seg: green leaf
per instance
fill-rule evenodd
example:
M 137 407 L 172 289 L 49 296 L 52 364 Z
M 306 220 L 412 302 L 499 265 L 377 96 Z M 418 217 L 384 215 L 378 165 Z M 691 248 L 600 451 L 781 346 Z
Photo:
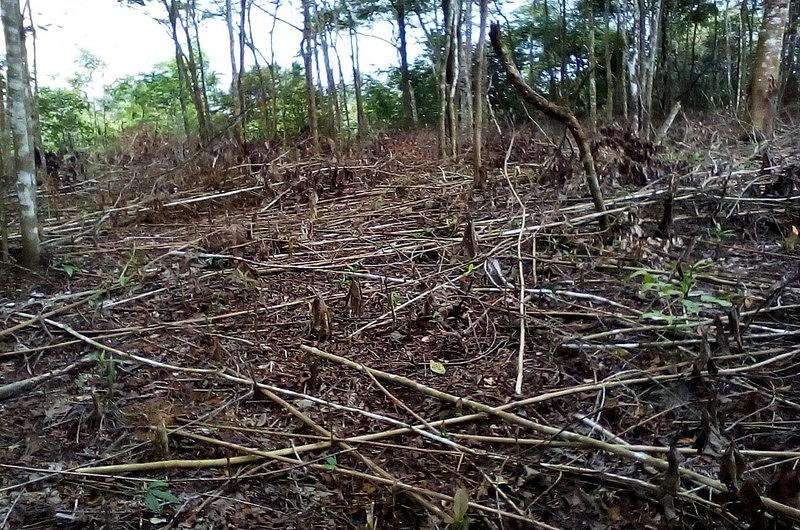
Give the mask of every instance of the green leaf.
M 696 314 L 700 311 L 701 307 L 699 303 L 692 300 L 687 299 L 683 299 L 681 302 L 685 311 L 689 314 Z
M 144 498 L 144 503 L 147 509 L 153 512 L 159 512 L 161 509 L 161 503 L 159 499 L 152 494 L 148 493 Z
M 151 495 L 168 503 L 178 503 L 178 498 L 173 494 L 171 492 L 159 489 L 155 489 L 150 491 Z
M 649 311 L 642 314 L 642 318 L 655 320 L 660 321 L 664 321 L 668 323 L 673 323 L 674 317 L 665 314 L 659 310 L 652 310 L 654 311 Z
M 69 261 L 65 261 L 61 263 L 61 268 L 68 277 L 68 278 L 72 278 L 78 274 L 81 270 L 77 265 Z
M 337 459 L 335 455 L 331 455 L 331 456 L 326 457 L 325 461 L 324 468 L 329 471 L 335 471 L 337 467 Z
M 463 520 L 468 510 L 469 494 L 467 490 L 462 487 L 457 490 L 454 496 L 453 503 L 453 514 L 455 520 Z
M 446 369 L 443 364 L 439 362 L 434 360 L 430 360 L 429 365 L 430 370 L 434 373 L 439 375 L 443 375 L 446 373 Z
M 728 300 L 719 298 L 712 295 L 705 294 L 700 297 L 701 302 L 707 303 L 716 304 L 723 307 L 731 307 L 732 303 Z

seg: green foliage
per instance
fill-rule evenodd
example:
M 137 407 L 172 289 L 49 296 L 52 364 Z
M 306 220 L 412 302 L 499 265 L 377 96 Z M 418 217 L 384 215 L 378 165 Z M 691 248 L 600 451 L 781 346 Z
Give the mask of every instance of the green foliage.
M 452 510 L 453 514 L 452 519 L 449 523 L 449 528 L 453 530 L 468 530 L 471 521 L 467 514 L 469 506 L 469 493 L 465 488 L 461 487 L 456 492 L 454 496 Z
M 81 271 L 80 267 L 75 263 L 69 259 L 63 259 L 59 265 L 59 267 L 70 279 L 78 275 Z
M 62 145 L 66 145 L 71 142 L 77 147 L 82 148 L 87 146 L 94 140 L 94 131 L 91 123 L 90 104 L 80 92 L 74 88 L 68 89 L 42 87 L 39 91 L 37 102 L 40 116 L 40 123 L 43 146 L 46 151 L 57 151 Z
M 337 459 L 335 455 L 331 455 L 325 458 L 325 462 L 323 466 L 327 471 L 332 472 L 336 470 L 337 468 Z
M 157 480 L 147 483 L 142 493 L 143 501 L 146 508 L 152 512 L 159 513 L 165 505 L 177 503 L 178 499 L 175 495 L 168 490 L 168 482 L 161 480 Z
M 650 293 L 654 294 L 656 299 L 664 304 L 664 309 L 656 309 L 643 313 L 641 317 L 665 322 L 669 325 L 674 324 L 679 318 L 684 320 L 697 317 L 702 310 L 714 307 L 729 307 L 733 304 L 728 299 L 711 294 L 697 288 L 698 277 L 701 272 L 711 267 L 711 260 L 704 259 L 690 265 L 687 270 L 677 269 L 677 281 L 669 277 L 658 276 L 646 270 L 642 269 L 633 273 L 630 278 L 641 278 L 641 285 L 640 290 L 642 294 Z

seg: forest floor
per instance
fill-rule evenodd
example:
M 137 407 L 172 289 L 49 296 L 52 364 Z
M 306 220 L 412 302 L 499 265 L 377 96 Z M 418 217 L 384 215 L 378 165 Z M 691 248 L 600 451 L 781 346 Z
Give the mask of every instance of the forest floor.
M 598 164 L 615 226 L 603 233 L 568 151 L 538 134 L 507 135 L 493 146 L 489 189 L 474 193 L 468 170 L 431 163 L 427 135 L 384 138 L 344 158 L 304 158 L 299 152 L 265 154 L 253 165 L 227 163 L 223 153 L 170 168 L 166 145 L 137 142 L 138 159 L 92 169 L 91 178 L 45 193 L 45 236 L 54 245 L 47 269 L 32 271 L 5 265 L 0 273 L 0 527 L 16 528 L 539 528 L 778 527 L 800 521 L 800 397 L 800 257 L 791 226 L 800 227 L 800 126 L 786 127 L 765 157 L 722 121 L 709 125 L 687 121 L 674 129 L 668 148 L 660 149 L 611 129 L 596 138 Z

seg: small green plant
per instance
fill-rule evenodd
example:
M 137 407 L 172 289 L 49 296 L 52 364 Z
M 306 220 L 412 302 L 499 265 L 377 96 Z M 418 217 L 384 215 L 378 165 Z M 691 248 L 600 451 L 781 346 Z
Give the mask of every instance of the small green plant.
M 718 243 L 724 239 L 729 238 L 735 235 L 734 231 L 730 229 L 723 229 L 720 224 L 715 222 L 714 227 L 707 229 L 708 236 L 713 242 Z
M 452 514 L 453 512 L 452 518 L 449 522 L 449 528 L 453 530 L 468 530 L 470 523 L 470 518 L 466 515 L 469 507 L 469 492 L 463 487 L 457 490 L 453 499 Z
M 336 284 L 338 288 L 344 290 L 348 288 L 349 288 L 350 282 L 349 278 L 345 275 L 340 275 L 335 281 Z
M 143 491 L 143 504 L 152 512 L 158 513 L 163 509 L 164 505 L 169 504 L 178 503 L 178 498 L 168 490 L 168 482 L 161 480 L 156 480 L 146 484 Z
M 399 292 L 392 292 L 387 295 L 387 300 L 389 304 L 392 308 L 395 308 L 402 304 L 402 298 Z
M 60 262 L 59 268 L 71 279 L 78 275 L 81 271 L 79 266 L 69 259 L 66 259 Z
M 324 468 L 328 471 L 332 472 L 336 470 L 338 465 L 336 455 L 332 455 L 325 458 Z
M 693 263 L 687 270 L 677 269 L 678 282 L 670 278 L 664 279 L 649 271 L 642 269 L 633 273 L 629 278 L 641 278 L 641 294 L 654 293 L 657 299 L 665 303 L 665 310 L 659 309 L 648 311 L 642 314 L 642 317 L 665 322 L 671 326 L 679 317 L 684 319 L 697 316 L 703 309 L 712 306 L 729 307 L 733 304 L 727 299 L 718 297 L 697 288 L 698 277 L 701 272 L 711 267 L 711 260 L 705 259 Z M 675 314 L 675 305 L 680 310 Z

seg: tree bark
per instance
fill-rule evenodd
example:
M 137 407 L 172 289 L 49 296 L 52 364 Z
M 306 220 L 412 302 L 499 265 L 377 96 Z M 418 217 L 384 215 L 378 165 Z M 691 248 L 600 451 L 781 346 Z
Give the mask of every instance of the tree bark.
M 353 19 L 351 16 L 349 22 L 351 26 L 349 29 L 350 39 L 351 60 L 353 73 L 353 81 L 356 107 L 358 138 L 363 139 L 368 133 L 368 124 L 364 108 L 362 88 L 362 82 L 359 63 L 360 61 L 358 43 Z
M 334 121 L 332 131 L 334 137 L 334 141 L 338 143 L 342 120 L 341 117 L 341 112 L 338 100 L 338 93 L 335 80 L 331 66 L 329 50 L 327 38 L 327 29 L 323 26 L 319 32 L 327 84 L 328 100 L 329 100 L 331 115 Z
M 417 126 L 412 96 L 407 47 L 406 10 L 405 0 L 398 0 L 394 6 L 396 20 L 398 27 L 398 32 L 399 44 L 398 51 L 400 58 L 401 89 L 402 95 L 403 121 L 406 128 L 412 128 Z
M 8 206 L 6 200 L 6 191 L 9 183 L 8 180 L 13 172 L 11 152 L 12 148 L 12 144 L 8 129 L 8 121 L 6 118 L 7 109 L 5 104 L 6 100 L 5 79 L 0 74 L 0 192 L 0 258 L 4 262 L 9 262 L 10 260 L 8 241 Z
M 663 0 L 657 0 L 655 4 L 652 20 L 649 43 L 649 53 L 645 67 L 644 78 L 644 97 L 642 113 L 643 122 L 641 128 L 646 139 L 650 137 L 652 118 L 652 102 L 653 86 L 656 72 L 657 58 L 659 48 L 660 26 L 662 16 Z
M 588 36 L 587 53 L 588 57 L 589 79 L 589 116 L 590 130 L 592 133 L 596 130 L 597 122 L 597 100 L 596 77 L 595 35 L 595 26 L 593 6 L 592 0 L 586 1 L 586 20 Z
M 726 0 L 724 14 L 725 42 L 725 73 L 726 87 L 728 99 L 728 107 L 733 108 L 735 99 L 733 85 L 732 66 L 733 62 L 732 57 L 731 30 L 730 19 L 730 7 L 729 0 Z
M 639 0 L 633 0 L 634 12 L 634 22 L 632 34 L 634 39 L 633 46 L 633 51 L 629 58 L 629 79 L 631 102 L 633 107 L 630 111 L 630 128 L 632 133 L 638 135 L 639 131 L 641 111 L 640 78 L 640 60 L 642 41 L 642 31 L 641 26 L 642 20 Z
M 17 177 L 16 189 L 20 206 L 20 230 L 22 245 L 22 264 L 28 267 L 36 265 L 40 260 L 41 248 L 36 198 L 36 178 L 34 154 L 29 127 L 32 119 L 29 115 L 30 103 L 26 104 L 30 91 L 24 65 L 24 59 L 26 55 L 22 37 L 22 20 L 18 0 L 0 0 L 0 7 L 5 38 L 8 85 L 8 98 L 11 114 L 10 128 L 12 133 L 15 158 L 15 170 Z
M 798 33 L 798 26 L 800 26 L 800 0 L 796 0 L 791 3 L 788 28 L 785 39 L 784 50 L 784 55 L 782 63 L 782 73 L 778 102 L 782 102 L 793 96 L 796 98 L 797 92 L 797 82 L 798 74 L 795 67 L 797 59 Z
M 460 0 L 443 0 L 442 4 L 444 16 L 445 30 L 445 60 L 446 102 L 447 130 L 450 142 L 449 149 L 451 156 L 456 157 L 459 151 L 458 117 L 456 97 L 459 78 L 459 56 L 458 51 L 459 47 L 458 36 L 459 6 Z
M 615 89 L 614 76 L 612 68 L 612 52 L 610 40 L 610 11 L 611 9 L 610 0 L 605 0 L 604 21 L 605 31 L 604 36 L 605 70 L 607 91 L 605 107 L 607 121 L 612 121 L 614 116 L 614 93 Z
M 781 70 L 781 59 L 785 26 L 788 20 L 789 10 L 789 0 L 765 0 L 761 31 L 760 31 L 755 55 L 750 100 L 750 113 L 752 125 L 756 132 L 762 134 L 768 138 L 772 137 L 774 133 L 774 123 L 778 106 L 777 95 L 780 84 Z
M 207 103 L 204 96 L 205 91 L 198 76 L 198 64 L 195 58 L 194 46 L 190 37 L 188 25 L 188 20 L 184 20 L 182 25 L 186 39 L 187 49 L 187 54 L 185 62 L 181 51 L 181 63 L 183 63 L 184 72 L 191 94 L 193 103 L 197 116 L 199 130 L 203 145 L 209 145 L 212 135 L 207 107 Z M 178 10 L 176 2 L 173 0 L 172 5 L 175 15 L 177 25 Z M 178 44 L 176 50 L 180 51 L 180 45 Z M 177 32 L 175 38 L 177 44 Z M 198 51 L 199 49 L 199 39 L 198 42 Z
M 230 62 L 232 78 L 230 92 L 232 101 L 233 113 L 233 124 L 232 129 L 234 137 L 234 141 L 239 149 L 243 149 L 245 141 L 243 127 L 243 111 L 241 98 L 239 71 L 236 58 L 236 38 L 234 33 L 232 4 L 231 0 L 226 0 L 225 4 L 226 24 L 228 32 L 229 42 Z
M 303 52 L 307 97 L 310 136 L 314 152 L 319 153 L 320 144 L 319 139 L 318 118 L 316 100 L 316 88 L 314 82 L 312 58 L 313 35 L 310 3 L 314 0 L 302 0 L 303 15 L 304 19 L 303 34 Z
M 526 84 L 515 64 L 512 55 L 501 39 L 499 25 L 493 22 L 490 32 L 490 37 L 495 53 L 499 59 L 507 75 L 510 82 L 521 97 L 530 104 L 547 116 L 560 122 L 569 130 L 577 145 L 589 189 L 595 208 L 601 215 L 599 220 L 601 229 L 605 230 L 608 226 L 608 221 L 601 189 L 599 183 L 591 150 L 586 134 L 577 119 L 568 109 L 554 104 Z
M 623 118 L 627 121 L 629 117 L 628 105 L 629 101 L 628 84 L 627 73 L 629 58 L 629 44 L 627 36 L 627 29 L 622 8 L 620 8 L 618 13 L 617 22 L 618 32 L 619 30 L 622 42 L 621 50 L 622 54 L 619 80 L 620 92 L 620 101 Z
M 472 29 L 473 25 L 472 16 L 472 8 L 473 0 L 463 0 L 466 4 L 465 9 L 462 9 L 462 21 L 459 27 L 463 29 L 463 37 L 460 41 L 460 53 L 459 61 L 461 66 L 460 81 L 460 110 L 459 108 L 462 144 L 473 139 L 473 100 L 472 93 L 473 89 L 472 76 L 472 64 L 473 60 L 472 41 Z
M 210 118 L 210 111 L 208 101 L 208 92 L 206 78 L 205 64 L 204 55 L 200 43 L 199 26 L 196 11 L 196 0 L 192 0 L 190 4 L 190 16 L 194 31 L 195 42 L 197 43 L 197 63 L 199 71 L 200 87 L 200 92 L 202 99 L 205 118 L 207 125 L 209 140 L 213 133 L 213 129 Z
M 474 116 L 472 121 L 474 134 L 473 141 L 473 153 L 474 187 L 481 190 L 485 185 L 485 172 L 482 162 L 483 134 L 483 111 L 485 103 L 484 84 L 486 76 L 486 52 L 485 48 L 488 5 L 488 0 L 480 0 L 479 9 L 479 34 L 476 53 L 477 57 L 474 74 L 474 102 L 473 106 Z

